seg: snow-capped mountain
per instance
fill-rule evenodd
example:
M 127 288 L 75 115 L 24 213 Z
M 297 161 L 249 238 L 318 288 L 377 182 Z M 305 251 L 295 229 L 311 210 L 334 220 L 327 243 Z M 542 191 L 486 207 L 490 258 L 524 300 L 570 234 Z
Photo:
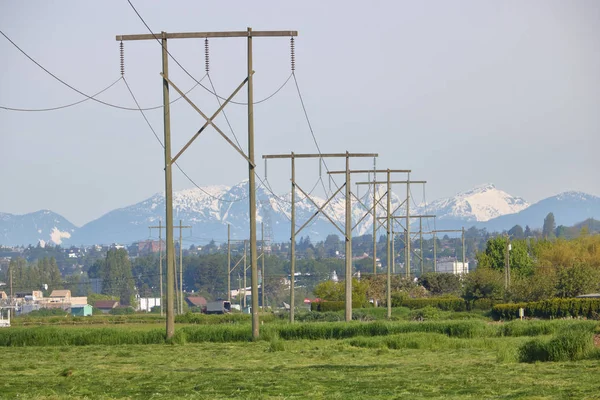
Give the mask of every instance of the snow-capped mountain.
M 36 212 L 21 215 L 17 215 L 5 213 L 0 213 L 0 244 L 7 244 L 12 245 L 27 244 L 48 243 L 61 244 L 64 240 L 68 240 L 77 228 L 70 222 L 63 217 L 49 210 L 41 210 Z
M 468 191 L 461 192 L 452 197 L 437 200 L 426 206 L 427 213 L 437 215 L 437 220 L 454 219 L 471 222 L 484 222 L 500 216 L 517 213 L 529 207 L 529 203 L 519 197 L 515 197 L 497 188 L 492 184 L 485 184 L 476 187 Z M 424 211 L 425 207 L 423 205 L 420 210 Z
M 512 196 L 489 183 L 444 199 L 437 200 L 429 204 L 411 208 L 411 214 L 436 214 L 437 229 L 457 229 L 474 226 L 492 231 L 508 230 L 516 224 L 529 225 L 532 229 L 541 227 L 544 217 L 550 212 L 554 213 L 557 225 L 572 225 L 587 218 L 600 216 L 600 197 L 578 192 L 566 192 L 543 200 L 530 206 L 525 200 Z M 165 199 L 162 192 L 136 204 L 111 211 L 103 216 L 78 228 L 59 215 L 46 210 L 24 215 L 0 214 L 0 245 L 36 244 L 40 240 L 66 245 L 128 243 L 158 237 L 158 230 L 149 231 L 149 227 L 164 224 Z M 231 238 L 236 239 L 248 238 L 249 215 L 248 182 L 244 181 L 231 187 L 222 185 L 190 189 L 174 192 L 174 224 L 178 226 L 180 219 L 184 225 L 193 227 L 183 231 L 184 243 L 202 244 L 211 240 L 224 241 L 227 236 L 227 225 L 231 226 Z M 329 233 L 343 236 L 345 216 L 345 202 L 343 190 L 331 201 L 313 196 L 311 201 L 296 191 L 296 224 L 297 238 L 308 235 L 313 242 L 324 240 Z M 270 188 L 257 184 L 258 236 L 260 240 L 260 224 L 264 223 L 267 228 L 266 234 L 279 243 L 290 239 L 291 197 L 289 192 L 285 194 L 274 194 Z M 360 201 L 353 199 L 352 205 L 353 237 L 372 233 L 372 215 L 364 216 L 373 205 L 373 195 L 370 191 L 360 196 Z M 378 217 L 385 217 L 385 188 L 380 186 L 376 195 L 377 200 L 382 199 L 377 212 Z M 325 202 L 323 212 L 336 223 L 337 229 L 322 212 L 308 224 L 303 226 Z M 396 210 L 402 203 L 404 199 L 394 195 L 392 199 L 392 210 Z M 402 205 L 395 215 L 402 215 L 406 212 Z M 384 234 L 384 230 L 380 229 L 378 235 Z M 175 237 L 180 236 L 176 227 Z
M 244 181 L 232 187 L 215 186 L 191 189 L 174 192 L 173 196 L 174 224 L 178 226 L 179 220 L 193 229 L 184 231 L 184 238 L 188 241 L 194 240 L 198 243 L 212 239 L 225 239 L 227 234 L 227 225 L 231 225 L 231 238 L 236 239 L 247 238 L 249 226 L 248 182 Z M 165 221 L 164 212 L 165 205 L 164 194 L 159 193 L 139 203 L 112 211 L 78 229 L 69 242 L 76 245 L 113 242 L 128 243 L 159 235 L 157 230 L 150 233 L 148 226 L 157 226 L 160 220 Z M 343 191 L 334 198 L 323 208 L 323 212 L 335 222 L 339 230 L 321 213 L 307 225 L 303 226 L 327 200 L 311 195 L 312 201 L 305 197 L 297 190 L 295 207 L 296 217 L 296 229 L 298 238 L 309 235 L 313 241 L 324 240 L 328 234 L 340 234 L 344 230 L 345 212 L 345 202 Z M 278 195 L 262 185 L 257 185 L 258 232 L 263 222 L 275 241 L 288 241 L 291 235 L 291 194 Z M 361 199 L 360 203 L 355 200 L 352 207 L 353 223 L 358 223 L 372 205 L 372 195 L 366 194 Z M 363 219 L 353 231 L 354 236 L 371 233 L 373 219 L 369 216 Z M 395 208 L 401 203 L 395 195 L 391 204 Z M 384 216 L 385 212 L 381 207 L 378 211 L 378 216 Z M 386 191 L 380 189 L 377 197 L 381 198 Z
M 556 225 L 572 226 L 589 218 L 600 216 L 600 197 L 581 192 L 573 191 L 568 191 L 542 200 L 515 214 L 504 215 L 489 221 L 484 225 L 489 231 L 498 231 L 507 230 L 517 224 L 523 227 L 528 225 L 532 228 L 541 228 L 545 217 L 551 212 L 554 214 Z

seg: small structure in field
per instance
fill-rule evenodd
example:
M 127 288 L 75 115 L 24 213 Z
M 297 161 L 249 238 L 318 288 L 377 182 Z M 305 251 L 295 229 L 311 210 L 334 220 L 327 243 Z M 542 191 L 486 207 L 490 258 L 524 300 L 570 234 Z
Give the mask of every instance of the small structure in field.
M 72 305 L 71 308 L 71 314 L 74 316 L 91 316 L 92 314 L 92 306 L 88 304 L 84 304 L 82 305 Z

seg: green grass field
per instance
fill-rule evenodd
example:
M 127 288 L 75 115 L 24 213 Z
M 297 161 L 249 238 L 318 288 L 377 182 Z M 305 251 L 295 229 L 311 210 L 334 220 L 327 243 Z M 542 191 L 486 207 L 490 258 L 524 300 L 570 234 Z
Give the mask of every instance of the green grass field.
M 88 326 L 16 327 L 0 330 L 2 368 L 0 372 L 0 398 L 49 399 L 167 398 L 172 399 L 386 399 L 401 398 L 492 399 L 600 399 L 600 350 L 592 349 L 577 361 L 519 363 L 519 348 L 528 342 L 558 343 L 562 333 L 575 332 L 589 340 L 600 331 L 596 321 L 517 321 L 501 324 L 471 319 L 467 321 L 395 322 L 307 322 L 291 325 L 280 321 L 273 321 L 262 326 L 263 340 L 249 341 L 250 325 L 244 321 L 233 324 L 177 325 L 178 339 L 175 344 L 109 344 L 138 340 L 150 343 L 161 341 L 156 323 L 112 326 Z

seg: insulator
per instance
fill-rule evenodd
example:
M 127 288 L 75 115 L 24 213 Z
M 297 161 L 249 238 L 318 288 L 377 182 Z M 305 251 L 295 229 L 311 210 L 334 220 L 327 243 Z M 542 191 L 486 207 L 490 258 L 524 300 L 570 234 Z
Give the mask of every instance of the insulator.
M 120 67 L 121 75 L 124 76 L 124 45 L 122 41 L 120 43 Z
M 205 69 L 206 73 L 209 73 L 209 43 L 208 38 L 205 38 Z
M 292 72 L 295 71 L 295 46 L 294 37 L 291 37 L 290 42 L 291 60 L 291 68 Z
M 266 181 L 267 177 L 267 160 L 265 157 L 264 164 L 265 164 L 264 167 L 265 168 L 264 173 L 264 177 Z

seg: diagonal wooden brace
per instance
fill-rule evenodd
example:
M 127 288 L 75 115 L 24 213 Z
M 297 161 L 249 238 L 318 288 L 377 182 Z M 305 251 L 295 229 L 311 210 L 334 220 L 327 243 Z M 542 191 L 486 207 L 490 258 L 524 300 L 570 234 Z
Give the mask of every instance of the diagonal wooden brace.
M 372 215 L 370 214 L 374 207 L 376 207 L 381 201 L 385 196 L 387 192 L 377 200 L 373 206 L 366 211 L 366 212 L 353 227 L 353 231 L 366 217 Z M 383 224 L 383 223 L 380 222 L 376 220 L 376 225 L 377 223 L 379 228 L 385 228 Z M 355 197 L 366 210 L 366 207 L 355 195 Z
M 297 185 L 295 185 L 302 194 L 316 207 L 317 207 L 317 211 L 301 226 L 295 234 L 296 235 L 303 229 L 320 213 L 324 215 L 334 226 L 342 235 L 346 239 L 346 235 L 333 219 L 326 214 L 323 210 L 329 203 L 341 190 L 345 186 L 344 182 L 337 190 L 320 208 L 310 196 Z
M 174 163 L 180 156 L 192 143 L 209 125 L 212 125 L 215 130 L 243 157 L 254 167 L 257 167 L 240 148 L 226 135 L 216 125 L 213 121 L 217 116 L 241 89 L 248 81 L 248 77 L 245 79 L 210 118 L 205 115 L 175 84 L 161 73 L 161 75 L 195 110 L 207 121 L 188 142 L 172 159 L 171 163 Z

